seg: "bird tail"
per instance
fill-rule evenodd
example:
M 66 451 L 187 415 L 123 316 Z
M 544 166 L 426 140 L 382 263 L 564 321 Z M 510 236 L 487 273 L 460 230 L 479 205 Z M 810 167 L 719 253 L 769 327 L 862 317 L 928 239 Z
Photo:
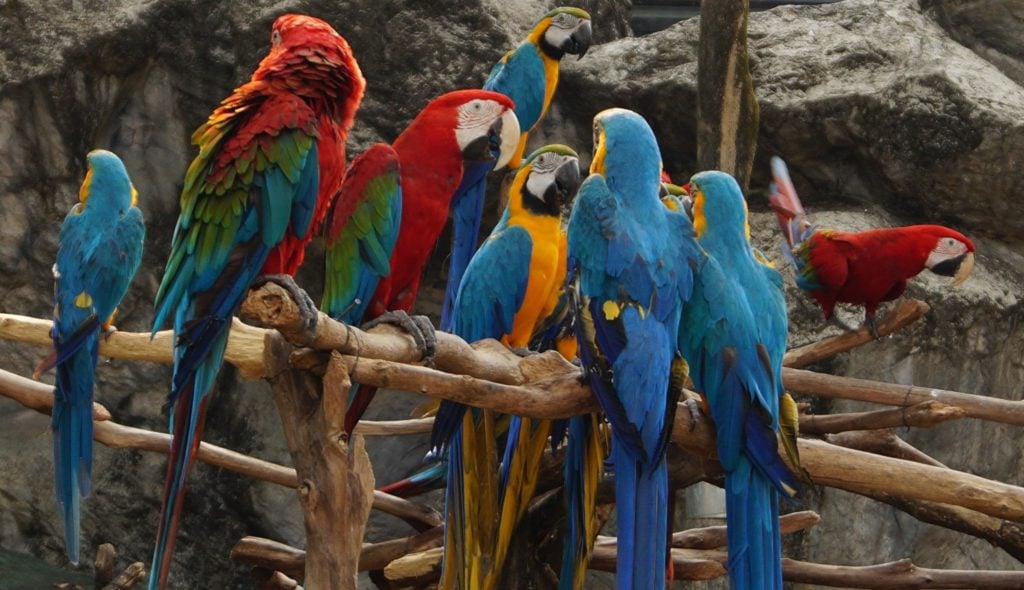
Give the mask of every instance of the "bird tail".
M 773 182 L 770 187 L 769 201 L 775 213 L 786 242 L 788 249 L 787 255 L 791 257 L 793 251 L 813 230 L 800 201 L 790 177 L 785 163 L 781 158 L 773 157 L 771 163 Z
M 613 449 L 615 470 L 617 529 L 618 530 L 616 580 L 618 590 L 646 590 L 665 587 L 665 544 L 668 522 L 667 507 L 668 484 L 667 465 L 664 455 L 653 465 L 646 465 L 635 458 L 627 447 L 616 440 Z
M 462 278 L 477 248 L 487 182 L 486 176 L 493 166 L 493 162 L 474 166 L 467 170 L 460 185 L 452 198 L 453 231 L 452 246 L 440 325 L 443 331 L 452 331 L 454 324 L 454 305 Z
M 382 492 L 403 498 L 408 498 L 420 495 L 429 491 L 445 487 L 449 468 L 447 460 L 442 460 L 436 462 L 407 478 L 379 488 Z
M 781 541 L 779 527 L 778 491 L 773 483 L 767 478 L 745 457 L 741 457 L 735 470 L 727 474 L 725 482 L 727 518 L 728 562 L 731 588 L 735 590 L 782 590 Z
M 344 427 L 346 433 L 352 433 L 373 399 L 377 390 L 375 387 L 354 383 L 350 389 L 348 406 L 346 413 Z
M 606 453 L 603 434 L 600 430 L 600 420 L 597 414 L 569 418 L 568 423 L 569 432 L 563 467 L 567 508 L 567 525 L 558 590 L 578 590 L 582 588 L 590 557 L 597 534 L 596 495 L 603 468 L 603 462 Z
M 70 561 L 77 565 L 80 558 L 80 522 L 81 516 L 80 501 L 91 493 L 91 478 L 93 439 L 93 418 L 92 414 L 94 377 L 98 351 L 98 335 L 94 330 L 78 349 L 58 363 L 54 405 L 51 422 L 53 437 L 55 492 L 63 520 L 66 553 Z M 63 356 L 58 345 L 57 356 Z
M 525 513 L 537 485 L 544 452 L 547 445 L 551 424 L 551 420 L 537 420 L 513 416 L 509 426 L 509 434 L 506 441 L 506 447 L 499 477 L 500 502 L 501 510 L 495 549 L 494 580 L 499 578 L 517 526 Z

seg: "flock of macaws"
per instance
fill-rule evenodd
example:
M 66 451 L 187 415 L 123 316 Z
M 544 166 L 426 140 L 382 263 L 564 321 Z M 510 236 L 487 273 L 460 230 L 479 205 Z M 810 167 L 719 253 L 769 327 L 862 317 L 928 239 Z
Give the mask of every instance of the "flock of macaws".
M 560 582 L 562 589 L 580 589 L 597 530 L 595 489 L 605 472 L 614 472 L 617 513 L 618 589 L 664 588 L 667 573 L 670 493 L 665 454 L 679 397 L 688 376 L 716 425 L 718 454 L 725 473 L 730 577 L 733 589 L 782 588 L 778 496 L 797 493 L 797 478 L 778 453 L 779 432 L 793 426 L 796 414 L 780 380 L 788 326 L 781 276 L 751 243 L 746 201 L 734 178 L 720 171 L 699 172 L 683 187 L 665 183 L 656 135 L 641 115 L 620 108 L 595 115 L 591 172 L 581 184 L 580 157 L 568 145 L 547 145 L 526 155 L 527 133 L 538 126 L 551 104 L 563 55 L 584 56 L 592 40 L 590 16 L 567 6 L 545 14 L 521 44 L 496 63 L 482 90 L 451 91 L 430 102 L 391 144 L 376 144 L 346 166 L 345 142 L 366 85 L 349 45 L 329 24 L 309 16 L 283 15 L 273 25 L 270 51 L 247 82 L 225 99 L 191 137 L 199 152 L 184 175 L 180 213 L 155 305 L 154 332 L 169 322 L 175 331 L 170 423 L 173 435 L 149 588 L 165 588 L 189 473 L 201 438 L 207 405 L 224 356 L 231 319 L 251 286 L 270 280 L 289 288 L 306 313 L 311 334 L 317 318 L 311 301 L 291 278 L 302 263 L 306 245 L 322 231 L 327 243 L 322 311 L 344 322 L 392 321 L 408 328 L 430 357 L 434 330 L 423 316 L 410 316 L 426 263 L 449 216 L 455 227 L 441 326 L 470 342 L 491 337 L 520 352 L 555 349 L 579 364 L 604 413 L 557 422 L 503 415 L 442 402 L 431 435 L 433 467 L 388 489 L 406 495 L 446 484 L 446 523 L 442 587 L 476 590 L 498 587 L 510 542 L 535 490 L 544 449 L 564 447 L 566 539 Z M 57 366 L 53 432 L 55 487 L 70 561 L 79 561 L 80 499 L 91 492 L 93 378 L 100 339 L 107 330 L 141 260 L 144 226 L 135 191 L 118 156 L 98 149 L 87 156 L 88 171 L 77 203 L 65 219 L 55 266 L 54 350 L 36 372 Z M 774 158 L 772 198 L 799 285 L 820 303 L 827 320 L 837 302 L 864 305 L 869 326 L 880 303 L 900 296 L 908 280 L 926 268 L 962 282 L 973 267 L 973 242 L 950 228 L 926 225 L 854 233 L 815 229 L 807 220 L 783 163 Z M 513 169 L 501 220 L 477 250 L 485 187 L 491 170 Z M 372 397 L 372 387 L 353 387 L 345 427 L 351 431 Z

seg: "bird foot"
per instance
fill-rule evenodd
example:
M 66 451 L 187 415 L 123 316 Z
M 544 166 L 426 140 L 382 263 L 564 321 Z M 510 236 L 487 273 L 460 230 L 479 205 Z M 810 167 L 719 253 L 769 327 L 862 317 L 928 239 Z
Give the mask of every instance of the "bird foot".
M 513 349 L 512 347 L 511 352 L 522 358 L 530 357 L 539 353 L 526 347 L 518 347 Z
M 289 292 L 299 309 L 302 322 L 303 333 L 306 339 L 304 344 L 312 343 L 316 337 L 319 314 L 316 306 L 311 298 L 302 288 L 297 285 L 292 276 L 285 274 L 272 274 L 258 276 L 251 287 L 256 288 L 267 283 L 274 283 Z
M 410 315 L 406 312 L 401 310 L 393 310 L 385 313 L 361 325 L 363 330 L 368 330 L 380 324 L 391 324 L 401 328 L 411 335 L 421 353 L 425 366 L 433 367 L 436 353 L 437 343 L 436 331 L 429 319 L 422 315 Z
M 105 342 L 109 342 L 110 337 L 118 331 L 117 327 L 111 324 L 104 324 L 101 328 L 103 337 Z
M 703 417 L 700 403 L 697 399 L 688 398 L 683 403 L 689 412 L 689 431 L 692 432 L 696 429 L 697 425 L 702 418 Z
M 864 325 L 869 331 L 873 338 L 877 340 L 880 336 L 878 329 L 876 320 L 874 314 L 870 315 L 866 315 L 865 318 Z

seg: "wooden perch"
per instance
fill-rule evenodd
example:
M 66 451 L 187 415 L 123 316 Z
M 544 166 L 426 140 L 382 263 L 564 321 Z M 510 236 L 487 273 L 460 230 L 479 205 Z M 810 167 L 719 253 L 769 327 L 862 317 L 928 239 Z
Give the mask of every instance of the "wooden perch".
M 829 358 L 875 340 L 867 328 L 863 327 L 857 330 L 850 331 L 790 350 L 785 355 L 783 361 L 784 366 L 795 368 L 802 368 Z M 927 303 L 914 299 L 904 299 L 878 323 L 879 338 L 887 336 L 913 323 L 928 313 L 930 309 Z
M 854 431 L 828 435 L 825 439 L 831 443 L 840 446 L 909 461 L 945 468 L 945 465 L 905 441 L 889 429 L 882 430 Z
M 130 590 L 145 579 L 146 573 L 145 565 L 141 562 L 134 562 L 108 584 L 101 589 L 104 590 Z
M 966 410 L 934 400 L 930 400 L 921 403 L 901 408 L 855 413 L 816 415 L 801 414 L 799 429 L 801 434 L 822 434 L 901 427 L 930 427 L 945 421 L 963 418 L 967 415 Z
M 783 381 L 786 388 L 794 393 L 855 400 L 894 406 L 910 406 L 929 401 L 936 401 L 963 409 L 968 417 L 1015 425 L 1024 425 L 1024 402 L 946 390 L 908 385 L 900 385 L 863 379 L 835 376 L 799 369 L 783 368 Z
M 984 588 L 988 590 L 1017 589 L 1024 587 L 1024 572 L 1010 571 L 982 571 L 929 569 L 916 566 L 908 559 L 871 566 L 853 566 L 831 565 L 804 562 L 783 558 L 783 576 L 786 581 L 836 587 L 882 590 L 902 590 L 919 588 L 942 589 Z
M 810 475 L 815 483 L 869 496 L 874 492 L 883 492 L 907 498 L 959 505 L 991 516 L 1013 520 L 1024 520 L 1024 488 L 953 470 L 896 459 L 845 448 L 817 440 L 799 439 L 798 443 L 802 466 Z M 714 432 L 710 420 L 703 416 L 694 422 L 692 431 L 690 411 L 680 407 L 676 414 L 672 440 L 686 451 L 704 457 L 715 457 Z M 780 447 L 780 455 L 785 455 Z
M 673 533 L 672 538 L 672 547 L 694 549 L 716 549 L 727 545 L 727 526 L 711 526 L 706 527 L 690 529 Z M 821 519 L 815 511 L 801 511 L 780 516 L 780 529 L 783 534 L 805 530 L 819 523 Z
M 686 580 L 691 581 L 716 579 L 726 575 L 725 552 L 714 552 L 716 555 L 706 555 L 713 552 L 686 549 L 671 548 L 674 578 L 678 580 Z M 600 540 L 594 544 L 589 569 L 610 572 L 615 572 L 617 557 L 615 544 L 606 542 L 602 543 Z

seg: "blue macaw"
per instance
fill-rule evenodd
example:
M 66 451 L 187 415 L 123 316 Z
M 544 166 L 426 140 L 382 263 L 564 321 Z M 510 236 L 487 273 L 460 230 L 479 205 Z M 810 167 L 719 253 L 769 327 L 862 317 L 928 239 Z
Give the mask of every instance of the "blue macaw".
M 71 563 L 78 564 L 80 556 L 80 499 L 90 495 L 93 439 L 93 390 L 101 330 L 110 333 L 117 306 L 125 294 L 140 264 L 145 234 L 142 212 L 136 207 L 138 195 L 121 160 L 108 150 L 94 150 L 87 155 L 87 174 L 79 192 L 79 201 L 66 216 L 61 231 L 56 263 L 53 268 L 55 283 L 55 304 L 52 336 L 54 351 L 36 369 L 35 378 L 53 366 L 58 367 L 52 416 L 55 492 L 63 518 L 66 553 Z
M 455 307 L 455 333 L 471 343 L 486 338 L 497 338 L 512 348 L 527 347 L 538 323 L 554 309 L 565 274 L 565 238 L 561 215 L 579 185 L 578 155 L 565 145 L 548 145 L 536 151 L 523 162 L 510 186 L 508 204 L 502 220 L 473 258 L 462 281 Z M 467 412 L 465 406 L 445 401 L 439 411 L 432 438 L 436 450 L 448 450 L 447 518 L 443 586 L 482 589 L 496 587 L 513 532 L 533 492 L 550 425 L 549 420 L 513 420 L 509 427 L 509 443 L 503 481 L 499 482 L 494 413 L 486 411 Z
M 780 376 L 787 335 L 787 317 L 780 273 L 762 262 L 750 244 L 746 204 L 736 180 L 723 172 L 701 172 L 691 180 L 692 211 L 699 244 L 707 254 L 702 263 L 692 298 L 684 312 L 678 342 L 687 361 L 694 386 L 706 399 L 717 428 L 717 450 L 725 475 L 730 583 L 735 590 L 782 589 L 778 494 L 792 495 L 796 493 L 797 481 L 778 455 L 780 398 L 784 393 Z
M 546 14 L 533 28 L 525 40 L 516 48 L 506 53 L 492 69 L 483 88 L 506 95 L 515 103 L 514 111 L 520 125 L 521 133 L 519 144 L 509 163 L 510 169 L 515 169 L 520 165 L 529 133 L 539 122 L 549 108 L 557 86 L 560 60 L 567 53 L 582 57 L 590 47 L 592 32 L 589 14 L 580 8 L 559 7 Z M 452 201 L 453 227 L 453 243 L 441 320 L 441 330 L 450 331 L 453 326 L 453 307 L 462 277 L 477 246 L 486 187 L 486 176 L 495 166 L 492 160 L 468 168 Z
M 617 589 L 649 590 L 664 587 L 668 515 L 668 480 L 665 451 L 681 386 L 677 377 L 684 363 L 678 353 L 677 338 L 681 314 L 694 286 L 693 268 L 701 255 L 688 217 L 663 206 L 659 198 L 661 161 L 654 133 L 641 115 L 624 109 L 608 109 L 594 117 L 595 149 L 590 175 L 580 189 L 568 226 L 569 270 L 577 276 L 571 292 L 577 320 L 576 331 L 582 365 L 591 386 L 611 424 L 618 527 Z

